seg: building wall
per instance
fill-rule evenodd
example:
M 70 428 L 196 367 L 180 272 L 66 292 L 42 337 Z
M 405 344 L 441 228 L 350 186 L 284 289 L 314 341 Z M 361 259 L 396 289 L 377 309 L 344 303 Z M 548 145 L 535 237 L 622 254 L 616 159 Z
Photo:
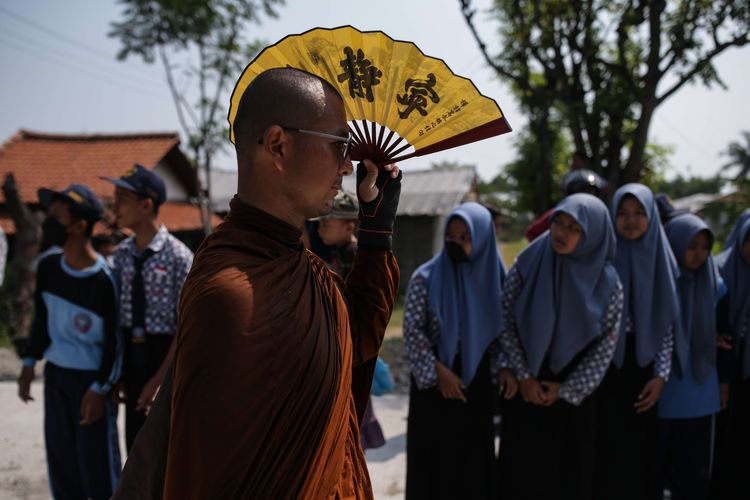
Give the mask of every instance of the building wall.
M 165 183 L 167 191 L 167 201 L 173 201 L 186 202 L 190 200 L 187 192 L 182 184 L 163 161 L 154 168 L 154 172 L 161 176 Z
M 401 278 L 399 292 L 402 296 L 405 292 L 412 274 L 420 265 L 434 256 L 442 247 L 442 217 L 430 216 L 398 216 L 394 225 L 393 250 L 397 258 L 401 273 Z M 436 248 L 436 241 L 440 243 Z

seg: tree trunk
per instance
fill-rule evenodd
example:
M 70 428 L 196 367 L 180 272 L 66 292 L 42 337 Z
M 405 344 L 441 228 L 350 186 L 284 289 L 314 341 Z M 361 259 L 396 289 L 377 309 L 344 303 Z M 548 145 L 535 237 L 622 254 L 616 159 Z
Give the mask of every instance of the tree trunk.
M 35 274 L 32 269 L 38 254 L 41 238 L 41 225 L 39 220 L 21 200 L 12 174 L 7 174 L 2 187 L 9 213 L 15 223 L 16 229 L 13 259 L 8 264 L 7 280 L 5 290 L 5 298 L 8 317 L 9 332 L 16 348 L 20 349 L 28 336 L 31 325 L 35 287 Z
M 213 229 L 212 224 L 213 207 L 211 198 L 212 184 L 210 174 L 211 176 L 211 155 L 206 151 L 204 156 L 205 158 L 204 165 L 205 173 L 205 177 L 204 204 L 205 215 L 204 222 L 204 231 L 206 235 L 209 235 Z
M 656 106 L 656 99 L 652 98 L 644 102 L 641 115 L 637 126 L 633 136 L 633 141 L 628 159 L 624 168 L 620 175 L 621 184 L 632 182 L 639 182 L 642 175 L 643 161 L 648 140 L 648 136 L 650 125 Z
M 552 193 L 551 189 L 552 179 L 552 135 L 549 122 L 549 114 L 546 109 L 539 117 L 534 125 L 535 133 L 539 146 L 540 155 L 536 181 L 537 187 L 537 196 L 535 202 L 535 213 L 540 214 L 545 212 L 551 207 L 552 201 Z
M 199 175 L 201 168 L 201 155 L 203 147 L 198 146 L 194 146 L 194 165 L 196 176 L 198 183 L 198 199 L 200 215 L 205 237 L 212 232 L 212 213 L 209 195 L 209 188 L 206 187 L 210 185 L 209 168 L 204 169 L 206 177 L 205 181 L 201 181 L 201 176 Z

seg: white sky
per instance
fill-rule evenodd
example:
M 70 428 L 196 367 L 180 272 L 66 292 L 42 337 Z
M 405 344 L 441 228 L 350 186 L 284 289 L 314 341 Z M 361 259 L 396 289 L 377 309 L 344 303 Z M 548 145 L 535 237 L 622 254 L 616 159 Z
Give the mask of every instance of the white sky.
M 81 133 L 179 130 L 179 123 L 159 65 L 147 66 L 133 58 L 121 64 L 114 59 L 120 43 L 106 36 L 110 21 L 119 19 L 121 8 L 112 0 L 3 0 L 0 4 L 0 62 L 3 69 L 0 79 L 0 141 L 4 141 L 20 128 L 49 132 Z M 376 2 L 333 0 L 287 0 L 276 20 L 266 20 L 249 35 L 273 43 L 290 33 L 299 33 L 316 26 L 327 27 L 349 24 L 364 30 L 382 30 L 393 38 L 413 41 L 426 54 L 444 59 L 455 73 L 471 78 L 482 93 L 497 100 L 514 130 L 521 130 L 526 122 L 506 86 L 498 82 L 486 67 L 461 14 L 458 0 L 380 0 Z M 750 130 L 750 48 L 730 49 L 716 61 L 719 73 L 729 87 L 728 91 L 694 85 L 686 86 L 659 109 L 652 123 L 651 140 L 674 147 L 669 174 L 713 175 L 726 160 L 721 154 L 729 142 L 739 140 L 741 130 Z M 512 145 L 516 134 L 512 133 L 425 157 L 408 160 L 402 166 L 405 170 L 423 168 L 435 161 L 457 161 L 476 165 L 482 177 L 488 180 L 516 155 Z M 90 48 L 73 45 L 20 22 L 4 13 L 2 9 L 18 14 Z M 498 50 L 494 24 L 483 14 L 477 14 L 484 39 Z M 222 168 L 234 168 L 234 157 L 226 155 L 216 162 Z M 475 1 L 477 8 L 487 8 L 491 1 Z

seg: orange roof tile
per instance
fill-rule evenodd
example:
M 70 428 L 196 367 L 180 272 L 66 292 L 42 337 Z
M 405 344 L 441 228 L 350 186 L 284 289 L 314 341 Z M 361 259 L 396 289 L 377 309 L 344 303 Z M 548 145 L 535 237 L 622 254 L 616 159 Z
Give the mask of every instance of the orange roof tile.
M 184 155 L 179 149 L 180 140 L 177 132 L 77 135 L 44 133 L 21 130 L 0 146 L 0 183 L 7 173 L 13 173 L 22 198 L 26 203 L 38 204 L 37 190 L 42 187 L 62 189 L 74 182 L 87 184 L 109 206 L 112 197 L 113 189 L 111 184 L 100 179 L 99 176 L 119 177 L 136 163 L 149 167 L 154 167 L 161 162 L 168 164 L 190 194 L 197 190 L 195 174 Z M 161 208 L 160 219 L 170 231 L 180 231 L 202 229 L 198 208 L 187 203 L 167 202 Z M 3 214 L 0 218 L 0 225 L 7 234 L 14 234 L 15 228 L 12 220 Z M 214 225 L 222 220 L 214 217 Z
M 199 207 L 185 203 L 171 202 L 167 202 L 160 206 L 158 220 L 167 227 L 170 232 L 195 230 L 202 228 Z M 212 222 L 214 228 L 224 220 L 218 216 L 213 214 Z
M 0 217 L 0 226 L 5 234 L 15 234 L 15 222 L 10 218 L 6 216 L 2 216 L 4 217 Z
M 28 203 L 37 203 L 37 190 L 41 187 L 61 189 L 74 182 L 85 183 L 100 196 L 111 195 L 113 186 L 97 177 L 102 176 L 118 177 L 138 162 L 148 167 L 155 167 L 180 141 L 177 132 L 160 133 L 71 135 L 40 133 L 21 130 L 0 147 L 0 181 L 9 172 L 13 172 L 23 200 Z

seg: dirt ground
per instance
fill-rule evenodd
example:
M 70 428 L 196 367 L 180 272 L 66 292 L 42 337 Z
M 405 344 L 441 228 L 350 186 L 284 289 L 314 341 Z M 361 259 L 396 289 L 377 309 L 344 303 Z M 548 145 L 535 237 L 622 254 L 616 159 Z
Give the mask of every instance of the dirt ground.
M 21 364 L 12 351 L 7 349 L 0 349 L 0 500 L 39 500 L 51 498 L 48 487 L 43 431 L 43 385 L 40 379 L 32 385 L 32 395 L 36 400 L 25 405 L 17 397 L 17 387 L 15 383 Z M 383 428 L 387 441 L 385 447 L 365 452 L 376 499 L 402 499 L 404 494 L 406 417 L 409 396 L 393 393 L 379 397 L 373 397 L 374 410 Z M 400 342 L 386 342 L 388 347 L 387 356 L 396 355 Z M 118 423 L 121 435 L 120 444 L 124 446 L 122 410 Z

